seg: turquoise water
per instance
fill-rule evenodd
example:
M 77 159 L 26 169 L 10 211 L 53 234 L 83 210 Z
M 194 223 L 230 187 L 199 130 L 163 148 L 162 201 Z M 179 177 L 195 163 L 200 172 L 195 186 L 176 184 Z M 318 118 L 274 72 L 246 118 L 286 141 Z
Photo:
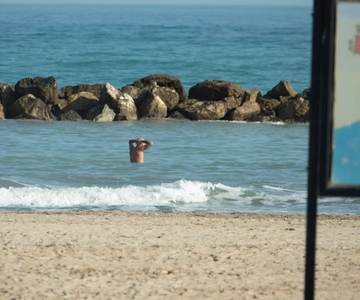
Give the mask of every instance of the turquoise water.
M 163 119 L 105 123 L 20 120 L 0 120 L 0 128 L 5 142 L 0 144 L 0 211 L 86 210 L 135 210 L 236 212 L 241 211 L 288 213 L 305 213 L 307 189 L 306 184 L 307 172 L 308 125 L 268 124 L 239 122 L 209 121 L 195 122 Z M 359 213 L 360 204 L 357 199 L 320 199 L 320 213 Z M 129 162 L 128 140 L 139 136 L 152 140 L 155 146 L 145 151 L 145 164 L 134 164 Z
M 335 184 L 352 185 L 356 186 L 360 184 L 360 161 L 359 157 L 360 147 L 360 121 L 346 126 L 336 129 L 334 133 L 334 143 L 333 166 L 333 181 Z
M 44 77 L 55 76 L 60 87 L 85 83 L 91 84 L 108 82 L 118 88 L 151 74 L 167 73 L 179 78 L 187 91 L 192 86 L 203 80 L 219 79 L 235 82 L 247 89 L 257 87 L 265 94 L 281 80 L 288 80 L 299 93 L 310 86 L 311 33 L 312 29 L 311 7 L 304 7 L 214 6 L 135 6 L 111 5 L 0 5 L 0 82 L 14 84 L 22 78 L 40 76 Z
M 24 120 L 0 120 L 2 139 L 0 146 L 0 211 L 93 210 L 229 211 L 240 211 L 302 213 L 306 212 L 307 178 L 308 124 L 267 124 L 232 122 L 197 122 L 173 120 L 146 120 L 127 122 L 100 123 L 82 122 L 47 122 Z M 166 73 L 178 77 L 186 89 L 204 80 L 219 79 L 238 83 L 244 88 L 258 87 L 264 95 L 281 80 L 288 80 L 299 93 L 310 86 L 311 28 L 311 7 L 258 7 L 243 6 L 229 7 L 85 5 L 0 5 L 0 82 L 12 84 L 25 77 L 55 76 L 59 87 L 84 83 L 91 84 L 108 82 L 119 88 L 151 74 Z M 359 213 L 359 199 L 320 199 L 319 211 L 326 213 Z M 145 154 L 145 165 L 129 164 L 128 139 L 143 137 L 155 143 Z

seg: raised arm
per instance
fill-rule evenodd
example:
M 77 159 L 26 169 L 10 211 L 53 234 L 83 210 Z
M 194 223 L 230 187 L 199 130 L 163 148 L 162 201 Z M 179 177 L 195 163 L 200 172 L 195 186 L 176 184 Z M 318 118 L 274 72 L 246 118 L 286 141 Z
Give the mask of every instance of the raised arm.
M 153 146 L 153 142 L 149 140 L 145 140 L 141 141 L 143 142 L 147 145 L 143 146 L 143 149 L 144 151 L 152 146 Z

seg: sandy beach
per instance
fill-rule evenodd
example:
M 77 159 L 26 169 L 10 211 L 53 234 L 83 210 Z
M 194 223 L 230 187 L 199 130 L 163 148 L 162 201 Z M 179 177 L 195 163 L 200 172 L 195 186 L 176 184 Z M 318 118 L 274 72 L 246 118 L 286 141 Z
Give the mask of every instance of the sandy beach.
M 96 212 L 70 212 L 66 213 L 0 213 L 0 299 L 303 299 L 304 281 L 305 230 L 306 220 L 304 215 L 259 214 L 239 213 L 226 214 L 222 213 Z M 318 221 L 316 272 L 316 299 L 360 299 L 360 216 L 344 215 L 320 215 Z

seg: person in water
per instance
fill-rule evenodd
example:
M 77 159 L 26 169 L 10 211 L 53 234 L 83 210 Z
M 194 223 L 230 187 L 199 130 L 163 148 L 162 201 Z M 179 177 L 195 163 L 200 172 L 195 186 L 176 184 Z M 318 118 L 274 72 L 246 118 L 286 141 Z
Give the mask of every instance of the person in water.
M 145 140 L 142 138 L 138 138 L 135 140 L 129 140 L 130 160 L 130 162 L 135 163 L 144 163 L 144 151 L 151 147 L 153 144 L 153 142 L 149 140 Z

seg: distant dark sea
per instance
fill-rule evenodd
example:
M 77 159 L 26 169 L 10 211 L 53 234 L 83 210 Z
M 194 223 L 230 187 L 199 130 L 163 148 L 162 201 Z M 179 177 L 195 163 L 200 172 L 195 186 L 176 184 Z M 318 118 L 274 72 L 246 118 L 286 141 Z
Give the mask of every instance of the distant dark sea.
M 59 88 L 68 85 L 104 83 L 108 82 L 119 88 L 151 74 L 165 73 L 178 77 L 187 91 L 192 86 L 203 80 L 219 79 L 237 83 L 246 89 L 258 87 L 264 94 L 281 80 L 288 80 L 298 93 L 310 86 L 312 18 L 312 7 L 206 6 L 134 6 L 112 5 L 0 5 L 0 82 L 14 84 L 22 78 L 40 76 L 44 77 L 55 76 L 58 82 Z

